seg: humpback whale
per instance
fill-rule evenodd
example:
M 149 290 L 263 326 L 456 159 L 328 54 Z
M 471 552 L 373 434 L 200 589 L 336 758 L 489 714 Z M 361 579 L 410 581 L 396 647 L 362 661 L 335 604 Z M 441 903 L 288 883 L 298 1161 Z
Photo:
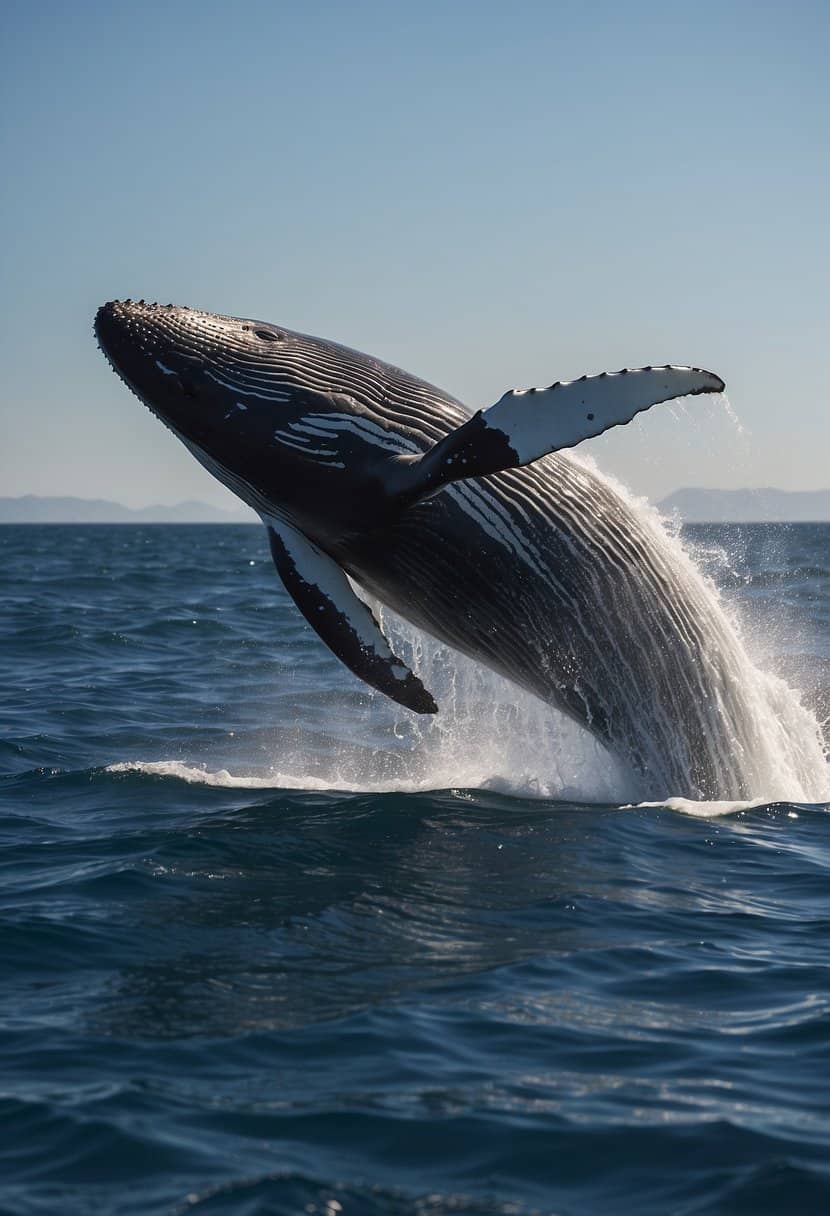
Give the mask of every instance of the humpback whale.
M 257 512 L 265 524 L 275 567 L 302 615 L 338 658 L 362 680 L 417 714 L 439 709 L 431 693 L 394 651 L 355 585 L 435 637 L 497 671 L 570 715 L 641 773 L 650 789 L 708 798 L 745 796 L 748 782 L 741 758 L 752 746 L 729 671 L 730 636 L 695 579 L 668 563 L 656 530 L 603 479 L 566 450 L 664 400 L 723 391 L 723 380 L 703 369 L 672 365 L 588 376 L 542 389 L 512 390 L 472 416 L 456 399 L 400 369 L 343 346 L 263 322 L 129 299 L 107 303 L 96 313 L 95 330 L 99 345 L 117 374 L 215 476 Z

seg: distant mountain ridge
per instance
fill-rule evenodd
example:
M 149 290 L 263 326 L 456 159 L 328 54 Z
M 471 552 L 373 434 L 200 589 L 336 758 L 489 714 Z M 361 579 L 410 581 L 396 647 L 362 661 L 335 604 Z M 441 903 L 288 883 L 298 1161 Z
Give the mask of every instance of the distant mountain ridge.
M 19 497 L 0 497 L 0 523 L 245 523 L 257 520 L 255 514 L 243 506 L 237 511 L 229 511 L 195 500 L 184 501 L 171 506 L 155 505 L 142 508 L 130 508 L 116 502 L 102 499 L 86 499 L 68 496 L 60 497 L 44 497 L 26 495 Z
M 256 522 L 257 516 L 243 505 L 235 511 L 212 506 L 201 501 L 189 500 L 171 506 L 155 505 L 142 508 L 130 508 L 114 501 L 73 497 L 44 497 L 27 495 L 19 497 L 0 497 L 0 523 L 239 523 Z M 677 490 L 658 503 L 659 509 L 666 514 L 677 514 L 685 522 L 830 522 L 830 489 L 817 491 L 786 491 L 774 488 L 722 490 L 688 487 Z
M 775 488 L 723 490 L 688 487 L 674 492 L 658 504 L 660 510 L 666 514 L 677 513 L 684 522 L 830 522 L 830 490 L 806 491 L 787 491 Z

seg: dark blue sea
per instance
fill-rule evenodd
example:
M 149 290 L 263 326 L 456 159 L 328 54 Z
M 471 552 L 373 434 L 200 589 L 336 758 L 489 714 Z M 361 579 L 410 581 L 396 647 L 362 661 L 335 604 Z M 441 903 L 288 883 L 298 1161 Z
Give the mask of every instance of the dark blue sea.
M 0 528 L 0 1212 L 15 1216 L 207 1214 L 311 1216 L 579 1216 L 827 1213 L 830 1209 L 830 815 L 826 782 L 809 798 L 731 807 L 648 800 L 595 743 L 522 694 L 424 644 L 446 713 L 426 723 L 363 689 L 304 625 L 270 566 L 263 530 L 252 526 L 9 526 Z M 763 668 L 799 688 L 820 722 L 830 716 L 830 525 L 690 527 L 685 536 Z

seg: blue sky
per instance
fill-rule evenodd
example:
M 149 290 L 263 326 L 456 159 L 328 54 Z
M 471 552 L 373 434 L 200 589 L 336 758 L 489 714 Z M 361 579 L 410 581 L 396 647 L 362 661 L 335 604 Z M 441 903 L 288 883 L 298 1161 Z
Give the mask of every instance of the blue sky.
M 828 156 L 830 6 L 821 3 L 468 3 L 272 2 L 16 3 L 0 6 L 2 293 L 0 494 L 47 493 L 113 497 L 134 505 L 193 497 L 226 504 L 230 498 L 116 380 L 95 347 L 91 327 L 95 307 L 111 297 L 146 297 L 272 320 L 368 350 L 438 383 L 476 407 L 492 403 L 504 390 L 607 369 L 670 361 L 708 366 L 725 377 L 740 427 L 707 398 L 682 411 L 663 407 L 586 446 L 606 469 L 655 499 L 681 485 L 830 486 L 828 382 L 830 160 Z

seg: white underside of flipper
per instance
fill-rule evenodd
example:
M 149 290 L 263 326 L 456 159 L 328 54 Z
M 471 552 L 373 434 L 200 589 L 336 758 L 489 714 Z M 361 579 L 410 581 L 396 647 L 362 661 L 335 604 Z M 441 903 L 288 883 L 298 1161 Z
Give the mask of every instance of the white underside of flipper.
M 361 679 L 414 712 L 435 713 L 437 707 L 432 697 L 406 665 L 394 654 L 371 610 L 357 595 L 342 568 L 328 555 L 292 524 L 282 518 L 262 516 L 268 532 L 274 563 L 285 585 L 304 617 L 337 657 Z
M 685 396 L 724 391 L 724 382 L 711 372 L 689 367 L 671 365 L 608 373 L 555 384 L 545 389 L 511 390 L 490 408 L 480 411 L 430 449 L 420 460 L 400 458 L 388 476 L 389 492 L 399 494 L 402 500 L 416 501 L 452 482 L 525 466 L 550 453 L 576 445 L 611 428 L 628 422 L 637 414 L 661 402 Z
M 516 454 L 518 465 L 523 466 L 551 452 L 574 446 L 615 426 L 628 423 L 634 416 L 656 404 L 682 396 L 724 391 L 724 382 L 713 373 L 695 368 L 669 365 L 588 376 L 569 382 L 561 382 L 544 389 L 512 390 L 481 414 L 486 429 L 500 431 Z

